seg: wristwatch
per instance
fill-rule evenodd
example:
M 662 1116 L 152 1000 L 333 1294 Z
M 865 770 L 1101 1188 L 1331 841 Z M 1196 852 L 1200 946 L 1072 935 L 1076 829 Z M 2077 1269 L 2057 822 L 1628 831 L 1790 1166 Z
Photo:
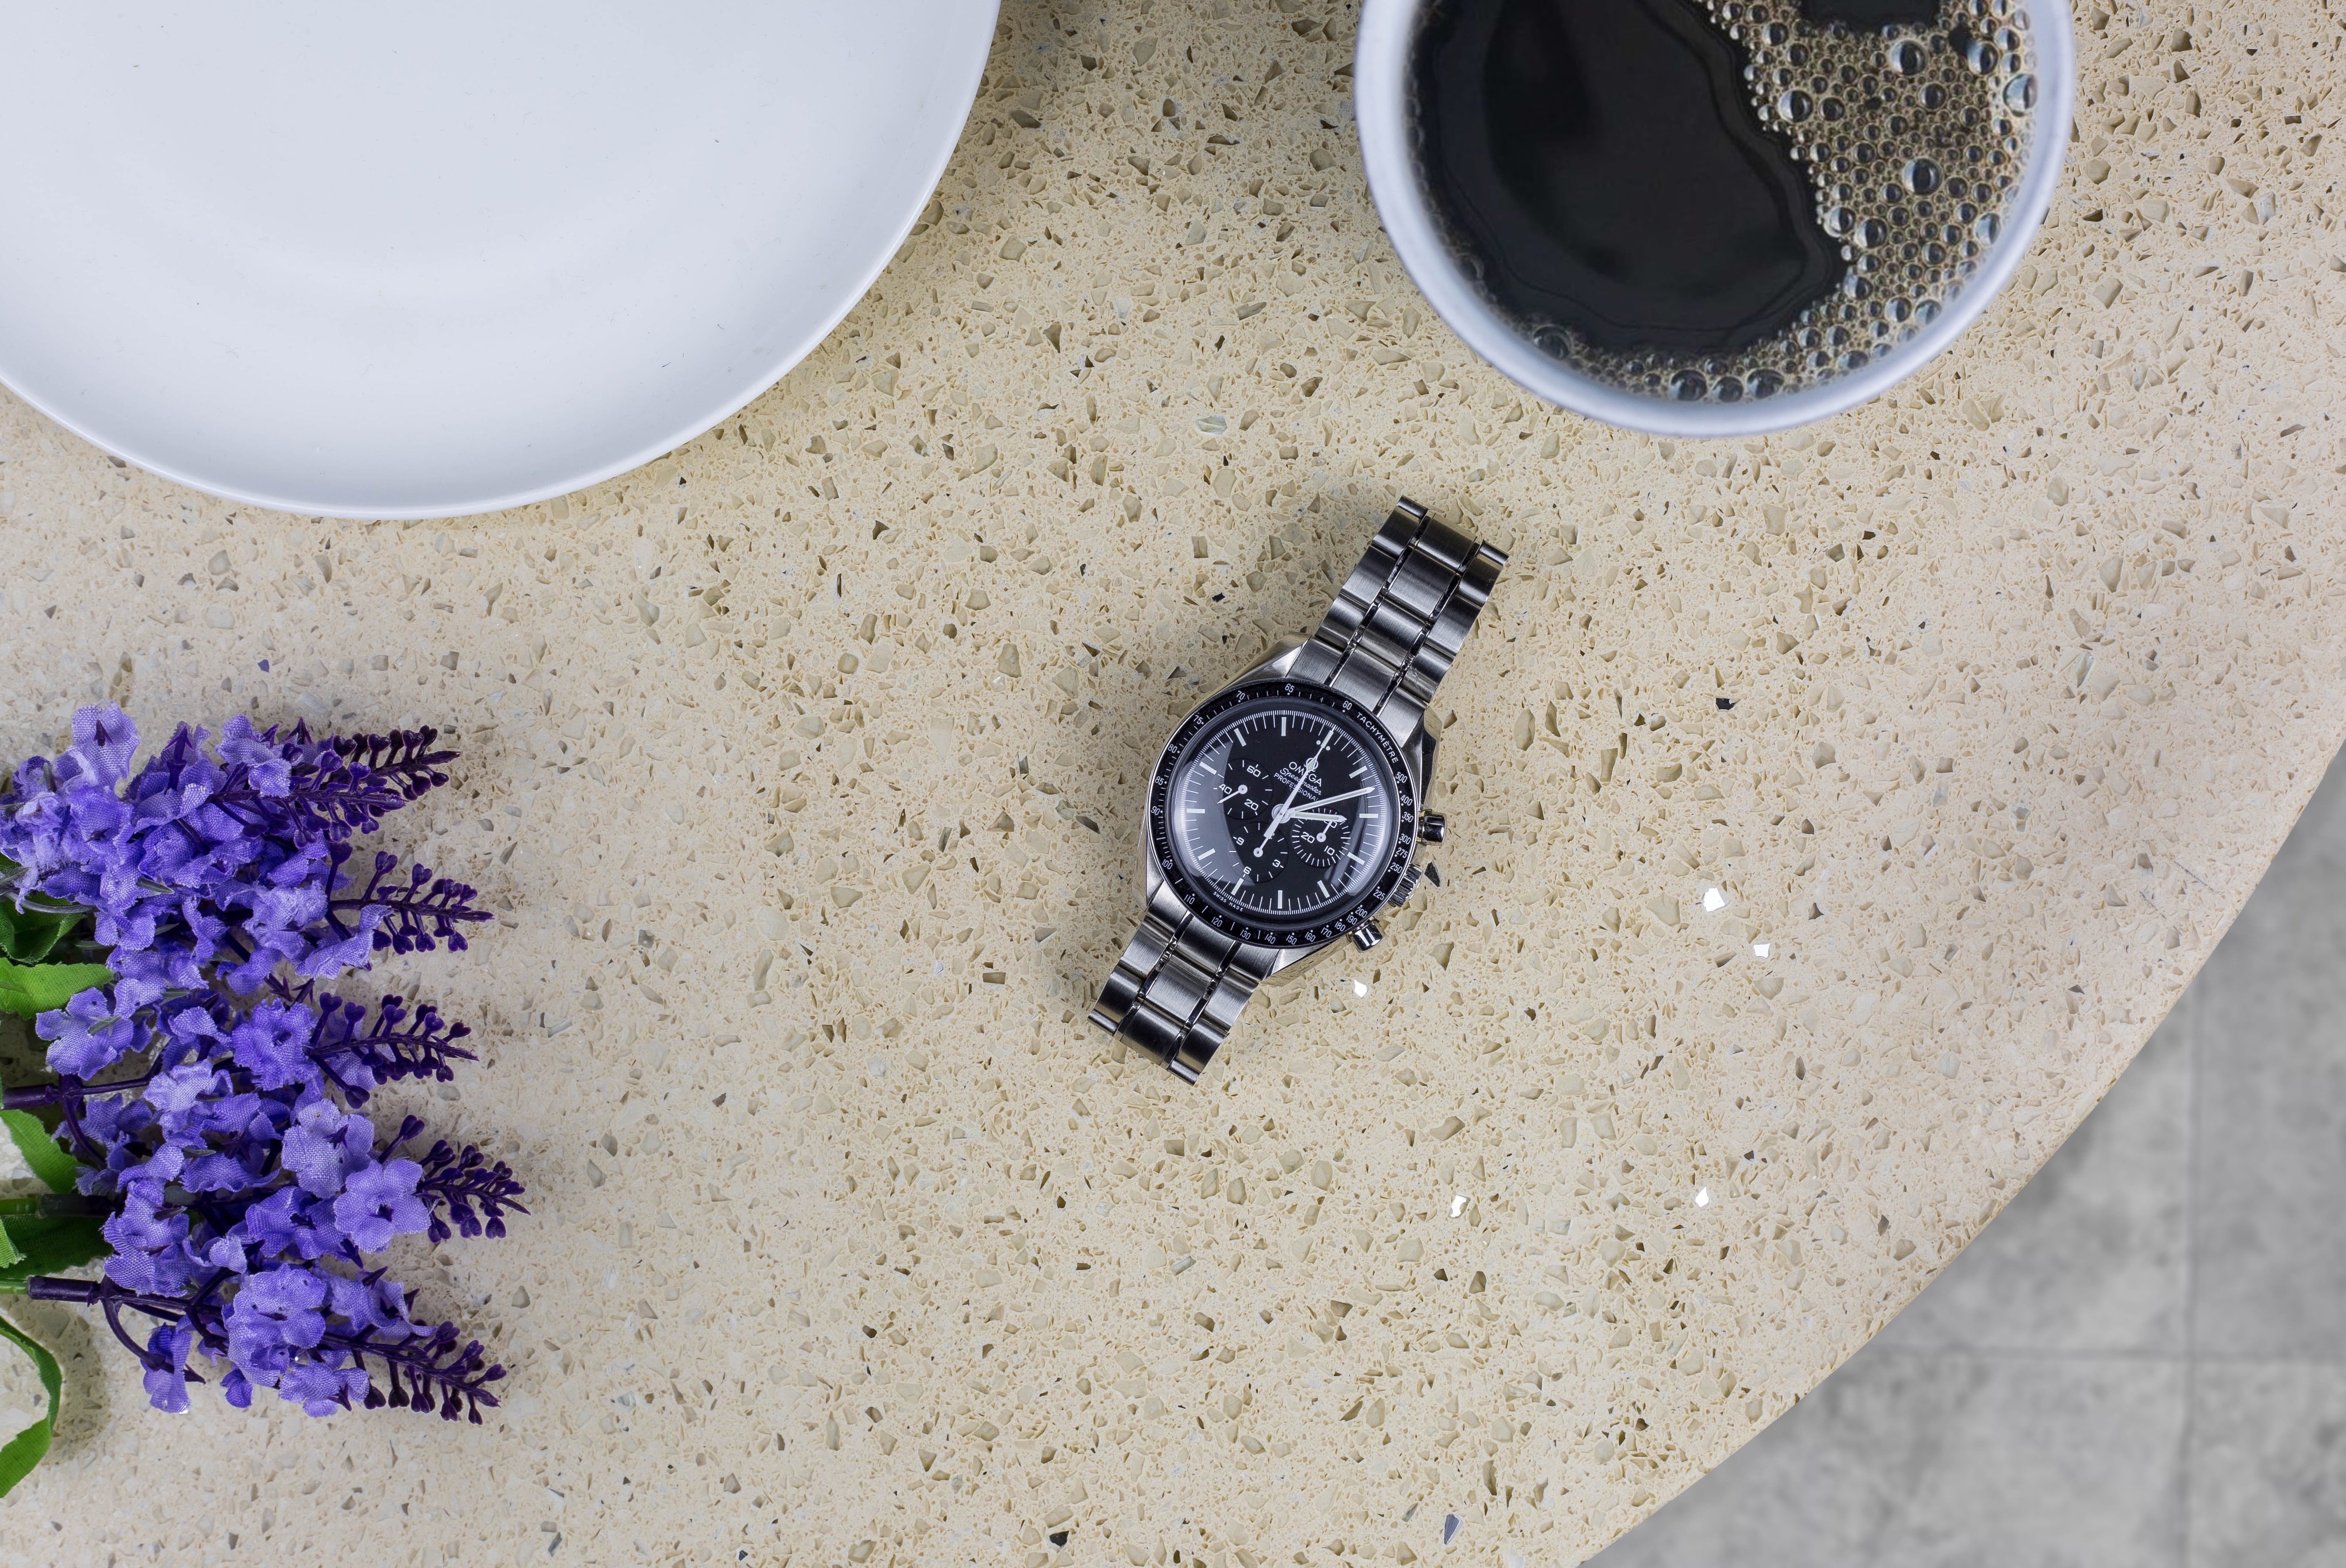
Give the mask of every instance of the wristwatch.
M 1497 548 L 1468 539 L 1401 498 L 1310 638 L 1282 641 L 1268 660 L 1206 699 L 1172 734 L 1152 774 L 1141 847 L 1145 913 L 1089 1015 L 1101 1028 L 1150 1052 L 1180 1078 L 1194 1083 L 1222 1044 L 1253 992 L 1269 975 L 1315 957 L 1347 938 L 1365 952 L 1382 939 L 1372 915 L 1406 902 L 1423 870 L 1413 864 L 1417 844 L 1441 841 L 1445 820 L 1420 809 L 1436 745 L 1424 714 L 1507 559 Z

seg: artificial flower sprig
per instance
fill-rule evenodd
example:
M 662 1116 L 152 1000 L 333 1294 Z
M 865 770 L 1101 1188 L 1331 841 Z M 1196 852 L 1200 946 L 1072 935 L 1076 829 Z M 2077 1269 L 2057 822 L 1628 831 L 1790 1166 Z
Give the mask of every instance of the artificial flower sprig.
M 264 1386 L 313 1415 L 393 1404 L 477 1420 L 503 1371 L 451 1324 L 418 1325 L 408 1317 L 408 1290 L 370 1260 L 397 1235 L 501 1237 L 523 1189 L 505 1163 L 442 1140 L 413 1155 L 424 1124 L 408 1116 L 386 1141 L 360 1107 L 385 1082 L 451 1079 L 469 1030 L 398 995 L 367 1005 L 318 989 L 380 952 L 464 951 L 464 927 L 487 918 L 471 888 L 377 851 L 364 878 L 351 875 L 352 838 L 447 779 L 432 728 L 350 738 L 261 729 L 233 717 L 214 743 L 185 725 L 140 768 L 136 728 L 117 708 L 76 712 L 71 748 L 56 759 L 28 759 L 0 795 L 0 1009 L 33 1016 L 53 1079 L 0 1092 L 0 1117 L 53 1196 L 0 1201 L 0 1289 L 99 1307 L 116 1337 L 143 1361 L 149 1401 L 167 1412 L 187 1409 L 191 1357 L 216 1362 L 222 1396 L 241 1408 Z M 0 1492 L 39 1461 L 46 1423 L 0 1449 Z M 41 1364 L 55 1416 L 56 1368 L 39 1348 L 0 1323 Z M 56 1270 L 104 1257 L 101 1280 L 57 1278 Z

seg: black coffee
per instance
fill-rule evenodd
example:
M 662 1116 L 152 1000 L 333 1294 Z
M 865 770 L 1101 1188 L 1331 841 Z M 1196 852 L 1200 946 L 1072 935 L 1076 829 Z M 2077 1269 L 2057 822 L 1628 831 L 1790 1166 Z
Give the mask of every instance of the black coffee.
M 1740 52 L 1711 26 L 1696 0 L 1504 0 L 1444 6 L 1421 34 L 1418 81 L 1423 168 L 1475 258 L 1490 296 L 1517 318 L 1569 323 L 1598 349 L 1732 351 L 1781 331 L 1838 283 L 1844 266 L 1838 243 L 1823 232 L 1807 181 L 1784 144 L 1768 134 L 1742 82 Z
M 2022 119 L 2035 100 L 2024 15 L 2011 0 L 1435 0 L 1415 41 L 1412 72 L 1422 177 L 1455 250 L 1497 311 L 1544 348 L 1598 378 L 1661 396 L 1729 402 L 1826 379 L 1892 351 L 1957 292 L 1996 232 L 2016 179 Z

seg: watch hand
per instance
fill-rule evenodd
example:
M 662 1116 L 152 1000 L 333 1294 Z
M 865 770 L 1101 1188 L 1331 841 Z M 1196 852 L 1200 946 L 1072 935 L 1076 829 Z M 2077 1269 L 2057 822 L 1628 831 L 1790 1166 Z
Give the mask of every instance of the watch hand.
M 1371 786 L 1353 790 L 1306 802 L 1303 806 L 1291 808 L 1287 811 L 1290 817 L 1300 816 L 1306 811 L 1367 795 L 1373 791 Z
M 1248 786 L 1241 784 L 1223 793 L 1220 798 L 1220 803 L 1226 803 L 1234 799 L 1248 794 Z
M 1340 825 L 1347 820 L 1337 814 L 1299 809 L 1289 813 L 1287 818 L 1289 821 L 1308 820 L 1331 825 Z
M 1319 747 L 1300 771 L 1284 801 L 1276 807 L 1262 840 L 1252 852 L 1253 858 L 1261 858 L 1277 830 L 1288 818 L 1293 802 L 1306 780 L 1314 776 L 1320 758 L 1335 733 L 1332 728 L 1324 732 Z

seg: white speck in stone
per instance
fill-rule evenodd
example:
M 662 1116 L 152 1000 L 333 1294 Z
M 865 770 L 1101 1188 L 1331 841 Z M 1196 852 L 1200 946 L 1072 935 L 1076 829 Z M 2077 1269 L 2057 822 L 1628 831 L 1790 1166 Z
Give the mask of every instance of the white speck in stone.
M 1462 1215 L 1468 1200 L 1465 1195 L 1459 1194 L 1454 1196 L 1450 1210 L 1451 1217 L 1457 1217 Z
M 1356 980 L 1352 983 L 1352 989 L 1356 997 L 1366 997 L 1369 988 L 1365 983 Z
M 1708 1206 L 1710 1201 L 1710 1195 L 1707 1186 L 1698 1188 L 1693 1200 L 1696 1206 L 1699 1207 Z
M 1721 889 L 1715 887 L 1708 887 L 1704 890 L 1701 901 L 1702 908 L 1708 912 L 1717 912 L 1725 907 L 1727 901 L 1726 896 Z
M 1751 949 L 1754 956 L 1764 959 L 1770 957 L 1771 953 L 1771 944 L 1767 942 L 1754 942 Z
M 867 1070 L 869 1075 L 875 1078 L 884 1075 L 887 1069 L 887 1064 L 884 1057 L 876 1055 L 868 1062 Z

